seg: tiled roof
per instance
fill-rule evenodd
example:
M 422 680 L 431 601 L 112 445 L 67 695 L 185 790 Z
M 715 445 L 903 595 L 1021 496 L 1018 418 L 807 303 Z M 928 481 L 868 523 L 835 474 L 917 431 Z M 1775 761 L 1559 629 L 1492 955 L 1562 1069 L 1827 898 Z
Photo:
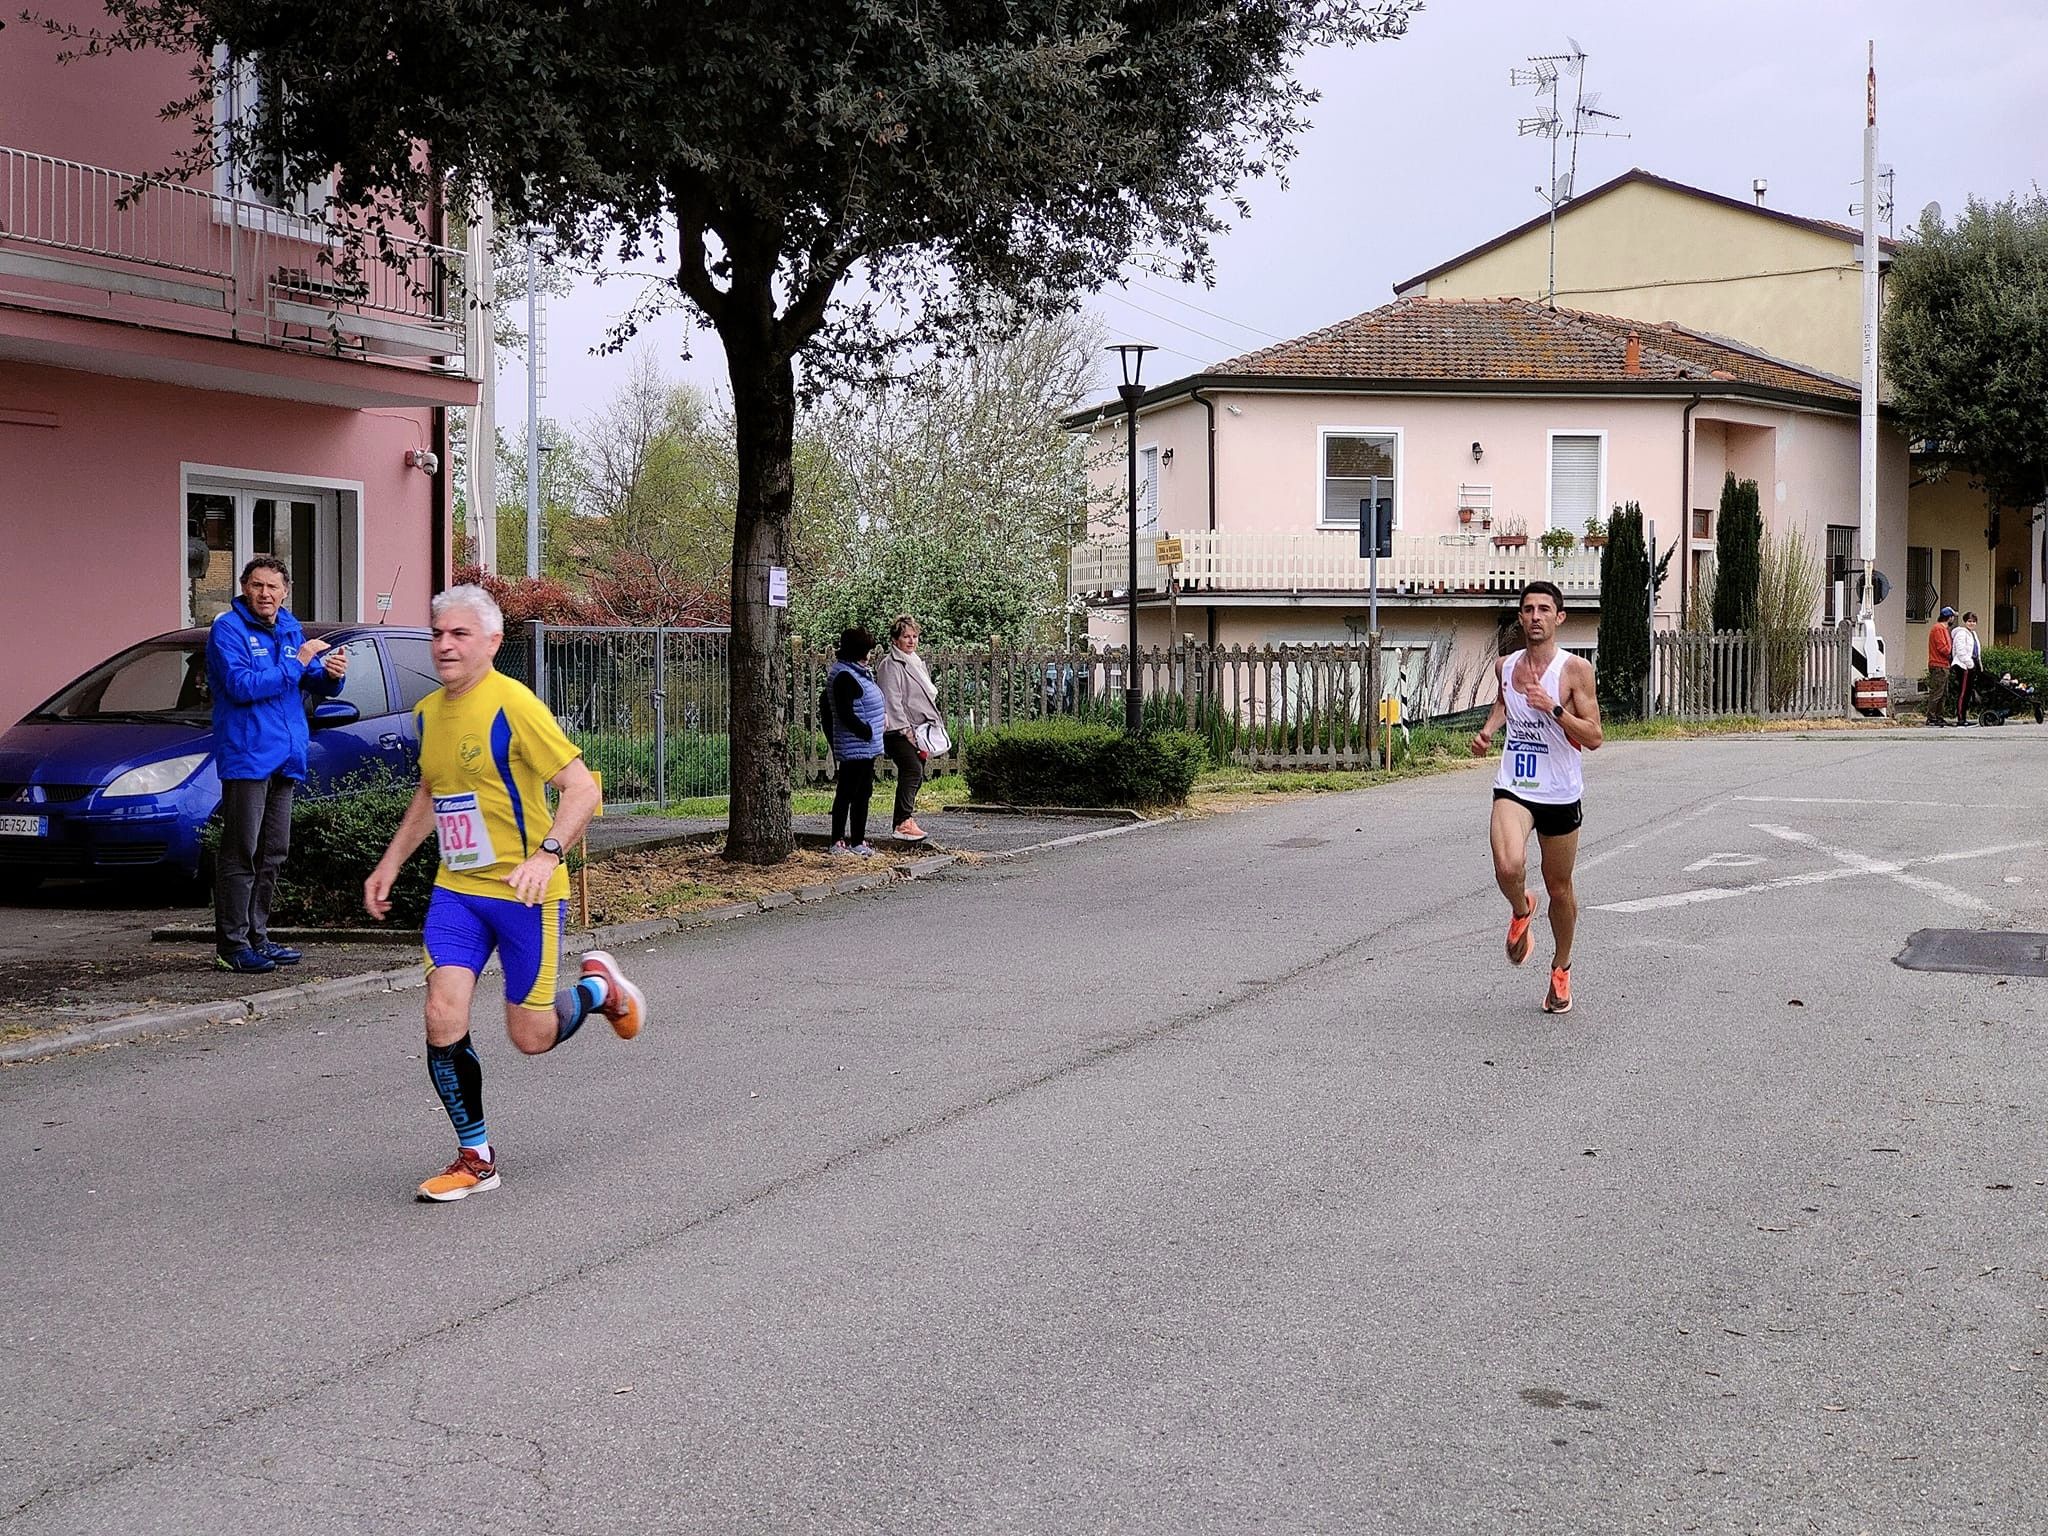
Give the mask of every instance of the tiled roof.
M 1363 384 L 1378 381 L 1509 384 L 1630 383 L 1734 382 L 1847 402 L 1858 400 L 1858 388 L 1847 381 L 1768 356 L 1743 345 L 1666 322 L 1647 322 L 1548 307 L 1523 299 L 1415 299 L 1407 299 L 1203 370 L 1208 377 L 1325 378 Z M 1639 338 L 1639 362 L 1635 372 L 1628 367 L 1629 337 Z

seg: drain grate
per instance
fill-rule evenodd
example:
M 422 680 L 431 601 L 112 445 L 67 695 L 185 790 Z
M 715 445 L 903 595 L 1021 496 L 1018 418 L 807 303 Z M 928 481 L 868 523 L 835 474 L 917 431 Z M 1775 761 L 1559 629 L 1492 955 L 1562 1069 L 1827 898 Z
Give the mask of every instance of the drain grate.
M 1893 963 L 1907 969 L 2001 976 L 2048 977 L 2048 934 L 2036 932 L 1923 929 L 1911 935 Z

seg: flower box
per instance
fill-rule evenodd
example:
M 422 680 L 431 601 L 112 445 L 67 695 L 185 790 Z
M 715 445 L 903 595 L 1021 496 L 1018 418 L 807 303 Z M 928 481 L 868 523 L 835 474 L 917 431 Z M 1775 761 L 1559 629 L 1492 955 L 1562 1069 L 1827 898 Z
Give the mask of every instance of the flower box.
M 1492 541 L 1495 547 L 1500 549 L 1519 548 L 1525 547 L 1528 542 L 1527 535 L 1516 535 L 1500 534 L 1493 536 Z

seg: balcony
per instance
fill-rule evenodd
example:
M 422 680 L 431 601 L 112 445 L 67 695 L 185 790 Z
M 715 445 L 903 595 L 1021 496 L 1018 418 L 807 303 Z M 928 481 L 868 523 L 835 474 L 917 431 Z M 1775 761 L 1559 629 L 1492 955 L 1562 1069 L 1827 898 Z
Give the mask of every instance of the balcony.
M 1345 529 L 1297 533 L 1181 533 L 1184 558 L 1176 568 L 1181 602 L 1259 604 L 1315 602 L 1356 606 L 1370 590 L 1368 562 L 1357 555 L 1358 535 Z M 1526 582 L 1540 578 L 1555 582 L 1568 597 L 1598 598 L 1600 551 L 1578 546 L 1554 559 L 1532 541 L 1518 548 L 1500 548 L 1485 534 L 1414 535 L 1395 533 L 1393 556 L 1378 563 L 1380 598 L 1492 606 L 1519 593 Z M 1075 597 L 1095 603 L 1122 596 L 1127 586 L 1128 552 L 1126 537 L 1091 541 L 1074 547 L 1069 554 L 1069 592 Z M 1167 569 L 1156 562 L 1153 534 L 1140 533 L 1137 583 L 1139 597 L 1165 594 Z
M 325 225 L 261 204 L 176 184 L 143 187 L 135 175 L 0 146 L 0 302 L 36 312 L 80 316 L 261 346 L 278 352 L 351 358 L 379 366 L 470 381 L 478 377 L 465 326 L 466 252 L 421 241 L 393 239 L 396 266 L 366 257 L 358 273 L 341 271 L 341 243 Z

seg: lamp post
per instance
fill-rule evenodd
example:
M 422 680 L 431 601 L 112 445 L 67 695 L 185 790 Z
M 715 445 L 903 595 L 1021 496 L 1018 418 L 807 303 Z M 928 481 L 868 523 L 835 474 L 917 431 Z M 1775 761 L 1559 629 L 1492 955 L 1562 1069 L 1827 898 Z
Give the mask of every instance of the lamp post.
M 1127 596 L 1128 632 L 1127 639 L 1126 732 L 1133 737 L 1140 732 L 1142 720 L 1142 693 L 1138 673 L 1138 529 L 1136 428 L 1138 403 L 1144 391 L 1140 381 L 1144 354 L 1156 348 L 1149 344 L 1123 343 L 1108 348 L 1119 355 L 1122 379 L 1117 392 L 1125 407 L 1127 423 L 1128 551 Z

